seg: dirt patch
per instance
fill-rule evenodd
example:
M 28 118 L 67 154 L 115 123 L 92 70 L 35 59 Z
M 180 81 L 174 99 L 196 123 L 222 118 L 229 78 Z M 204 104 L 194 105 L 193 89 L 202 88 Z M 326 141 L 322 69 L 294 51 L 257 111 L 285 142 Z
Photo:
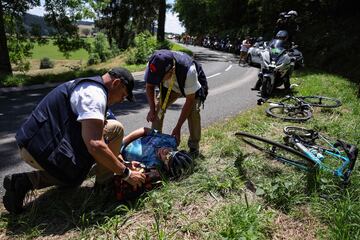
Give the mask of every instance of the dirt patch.
M 296 219 L 283 213 L 279 213 L 277 217 L 274 219 L 274 223 L 275 229 L 271 239 L 278 240 L 283 240 L 287 239 L 296 240 L 309 240 L 316 239 L 316 233 L 320 230 L 325 228 L 315 217 L 311 216 L 308 209 L 302 206 L 298 211 L 300 211 L 302 216 Z

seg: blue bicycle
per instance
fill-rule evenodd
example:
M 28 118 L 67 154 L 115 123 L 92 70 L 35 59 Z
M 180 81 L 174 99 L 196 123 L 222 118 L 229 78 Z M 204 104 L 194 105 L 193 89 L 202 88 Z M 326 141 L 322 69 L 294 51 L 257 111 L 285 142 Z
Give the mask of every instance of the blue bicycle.
M 358 153 L 358 149 L 355 145 L 349 144 L 341 140 L 333 141 L 316 131 L 298 127 L 284 127 L 285 138 L 284 136 L 285 145 L 280 143 L 244 132 L 238 132 L 234 135 L 240 138 L 249 145 L 257 149 L 276 160 L 296 167 L 302 170 L 309 171 L 320 169 L 331 172 L 332 174 L 341 178 L 344 182 L 348 182 L 351 174 L 354 168 Z

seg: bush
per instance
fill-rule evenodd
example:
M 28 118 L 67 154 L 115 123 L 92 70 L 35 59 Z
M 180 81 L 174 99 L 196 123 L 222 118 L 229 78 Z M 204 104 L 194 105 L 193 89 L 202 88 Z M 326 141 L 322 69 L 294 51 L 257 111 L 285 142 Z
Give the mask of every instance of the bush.
M 90 56 L 89 55 L 88 65 L 91 65 L 96 64 L 100 62 L 104 62 L 108 60 L 110 58 L 115 56 L 115 55 L 110 49 L 109 43 L 105 34 L 100 32 L 96 35 L 96 36 L 94 41 L 88 52 L 89 52 Z M 112 46 L 113 50 L 114 46 Z
M 170 41 L 166 40 L 162 41 L 164 42 L 158 42 L 157 45 L 157 49 L 166 49 L 171 50 L 173 45 Z
M 96 53 L 91 53 L 88 60 L 87 64 L 90 65 L 92 65 L 100 63 L 100 58 L 98 54 Z
M 46 69 L 53 68 L 54 66 L 54 64 L 49 58 L 45 57 L 46 58 L 42 58 L 40 64 L 40 69 Z
M 11 75 L 7 76 L 2 79 L 0 79 L 0 86 L 11 87 L 16 86 L 20 86 L 24 84 L 28 78 L 27 76 L 23 75 Z
M 157 45 L 156 38 L 151 35 L 148 31 L 141 33 L 135 37 L 135 47 L 133 48 L 128 49 L 126 53 L 126 63 L 129 64 L 143 64 L 147 62 L 148 61 L 148 57 L 157 49 Z

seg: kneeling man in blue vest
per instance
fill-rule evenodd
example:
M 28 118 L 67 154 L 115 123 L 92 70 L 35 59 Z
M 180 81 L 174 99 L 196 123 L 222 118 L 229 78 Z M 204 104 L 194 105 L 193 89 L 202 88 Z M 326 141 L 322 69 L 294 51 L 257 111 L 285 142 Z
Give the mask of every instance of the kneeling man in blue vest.
M 189 56 L 179 57 L 176 52 L 165 50 L 155 52 L 148 65 L 145 76 L 147 86 L 146 90 L 150 108 L 147 120 L 152 121 L 154 125 L 152 129 L 144 128 L 136 130 L 124 138 L 124 126 L 113 117 L 109 117 L 108 107 L 114 104 L 122 102 L 126 99 L 133 101 L 134 78 L 128 70 L 120 67 L 112 69 L 102 76 L 80 78 L 61 84 L 46 95 L 16 133 L 16 140 L 20 150 L 20 157 L 37 171 L 13 174 L 5 176 L 3 185 L 6 191 L 3 200 L 4 207 L 11 213 L 21 213 L 24 209 L 24 199 L 29 190 L 46 188 L 52 186 L 79 186 L 87 177 L 91 168 L 95 169 L 95 184 L 99 185 L 106 184 L 115 177 L 135 190 L 142 188 L 149 176 L 143 169 L 155 168 L 173 177 L 177 177 L 192 166 L 192 159 L 187 152 L 175 150 L 180 141 L 180 130 L 184 121 L 188 119 L 190 130 L 189 146 L 192 153 L 198 153 L 201 129 L 200 124 L 199 105 L 205 100 L 207 93 L 207 84 L 205 90 L 200 83 L 188 84 L 187 75 L 191 76 L 193 63 Z M 162 121 L 166 107 L 180 96 L 179 92 L 186 96 L 186 102 L 180 115 L 179 120 L 171 135 L 161 134 Z M 174 83 L 167 81 L 167 93 L 164 98 L 161 93 L 165 88 L 162 83 L 165 78 L 163 74 L 167 74 L 169 78 L 181 80 L 173 89 Z M 160 101 L 155 108 L 154 88 L 155 84 L 160 84 Z M 161 63 L 163 54 L 166 54 L 166 63 L 171 62 L 171 69 L 160 69 L 168 66 Z M 200 66 L 201 74 L 197 74 L 200 67 L 196 65 L 195 74 L 205 76 Z M 174 72 L 179 68 L 174 78 L 168 71 Z M 198 98 L 195 93 L 202 91 Z M 187 105 L 189 95 L 191 101 Z

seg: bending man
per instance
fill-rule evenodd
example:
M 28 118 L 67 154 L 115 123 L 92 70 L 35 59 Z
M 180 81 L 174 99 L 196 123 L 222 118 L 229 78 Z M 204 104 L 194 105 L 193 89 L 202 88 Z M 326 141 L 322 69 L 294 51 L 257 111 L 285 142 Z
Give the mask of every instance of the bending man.
M 201 136 L 201 129 L 200 106 L 205 100 L 207 95 L 208 89 L 206 77 L 200 65 L 185 53 L 167 50 L 158 50 L 151 56 L 145 73 L 146 91 L 148 101 L 150 108 L 146 120 L 152 122 L 152 128 L 162 131 L 164 115 L 167 107 L 176 101 L 179 97 L 184 96 L 186 99 L 177 122 L 172 131 L 171 135 L 175 136 L 179 145 L 180 142 L 181 128 L 186 119 L 188 120 L 190 135 L 188 142 L 188 146 L 192 155 L 196 157 L 199 153 L 199 144 Z M 160 93 L 157 99 L 155 99 L 155 88 L 157 85 L 160 89 Z

